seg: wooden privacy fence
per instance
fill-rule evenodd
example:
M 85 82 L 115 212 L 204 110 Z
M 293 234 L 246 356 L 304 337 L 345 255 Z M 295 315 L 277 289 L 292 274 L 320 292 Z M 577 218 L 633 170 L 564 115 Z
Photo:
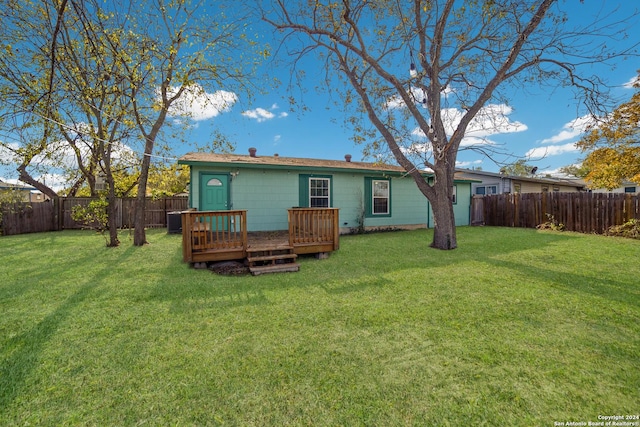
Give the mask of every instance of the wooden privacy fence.
M 74 206 L 88 206 L 93 198 L 59 198 L 58 200 L 27 204 L 23 203 L 6 210 L 2 216 L 2 235 L 10 235 L 37 232 L 53 231 L 65 229 L 79 229 L 85 226 L 73 220 L 72 211 Z M 145 217 L 145 226 L 151 228 L 167 227 L 167 213 L 175 211 L 182 211 L 188 209 L 188 197 L 168 197 L 157 199 L 148 198 L 146 202 Z M 118 228 L 132 228 L 135 211 L 135 198 L 117 198 L 116 203 L 116 220 Z
M 640 219 L 640 195 L 613 193 L 580 193 L 545 192 L 541 193 L 503 194 L 480 196 L 474 196 L 472 203 L 472 224 L 481 225 L 534 228 L 539 225 L 552 220 L 564 224 L 566 230 L 587 233 L 596 233 L 601 234 L 611 226 L 623 224 L 631 219 Z
M 48 202 L 28 203 L 17 203 L 3 210 L 0 231 L 0 235 L 13 235 L 57 230 L 57 224 L 56 207 L 53 202 Z
M 157 228 L 166 227 L 167 223 L 167 212 L 180 211 L 188 209 L 188 201 L 187 197 L 169 197 L 157 199 L 147 198 L 146 202 L 145 217 L 145 225 L 150 228 Z M 73 220 L 72 215 L 72 208 L 77 205 L 86 206 L 94 199 L 88 198 L 61 198 L 60 214 L 62 221 L 62 229 L 67 229 L 82 228 L 82 225 Z M 135 198 L 118 198 L 116 201 L 116 220 L 118 228 L 132 228 L 133 226 L 135 211 Z

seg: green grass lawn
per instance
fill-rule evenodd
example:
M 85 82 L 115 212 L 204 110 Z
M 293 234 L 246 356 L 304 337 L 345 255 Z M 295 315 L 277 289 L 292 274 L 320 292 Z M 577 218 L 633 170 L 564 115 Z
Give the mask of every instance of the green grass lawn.
M 599 415 L 623 415 L 640 413 L 640 241 L 597 236 L 518 229 L 465 227 L 458 230 L 459 249 L 444 252 L 430 249 L 431 230 L 341 237 L 341 248 L 325 260 L 301 258 L 301 272 L 255 276 L 218 276 L 206 270 L 194 270 L 181 262 L 181 236 L 150 230 L 148 246 L 135 249 L 126 233 L 119 248 L 106 248 L 101 236 L 88 232 L 73 231 L 0 237 L 0 425 L 334 425 L 552 426 L 571 421 L 596 422 Z

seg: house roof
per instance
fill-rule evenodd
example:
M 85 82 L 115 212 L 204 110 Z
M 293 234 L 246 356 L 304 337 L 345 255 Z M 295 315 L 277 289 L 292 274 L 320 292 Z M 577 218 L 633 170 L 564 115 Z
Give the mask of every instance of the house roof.
M 222 154 L 198 152 L 192 152 L 184 155 L 178 160 L 178 164 L 191 165 L 199 165 L 222 166 L 236 165 L 253 168 L 306 170 L 313 169 L 321 169 L 337 171 L 350 171 L 373 172 L 403 175 L 408 174 L 401 166 L 382 163 L 357 162 L 344 160 L 333 160 L 287 157 L 277 155 L 271 156 L 257 156 L 234 154 Z M 477 182 L 473 178 L 469 179 L 456 174 L 456 182 Z M 434 175 L 430 172 L 422 170 L 422 175 L 426 177 Z
M 456 170 L 457 176 L 469 179 L 477 179 L 478 176 L 482 176 L 490 178 L 509 179 L 516 181 L 521 181 L 569 186 L 573 186 L 579 188 L 583 188 L 587 186 L 583 180 L 576 180 L 551 177 L 522 176 L 516 175 L 510 175 L 492 172 L 483 171 L 477 170 L 460 169 Z
M 18 184 L 8 183 L 1 180 L 0 181 L 0 189 L 10 189 L 26 191 L 38 191 L 34 187 L 24 184 Z
M 357 162 L 342 160 L 330 160 L 303 158 L 285 157 L 276 155 L 272 156 L 256 156 L 233 154 L 221 154 L 211 153 L 194 152 L 186 154 L 179 159 L 178 163 L 190 165 L 196 164 L 223 165 L 235 164 L 247 167 L 276 168 L 302 168 L 307 169 L 311 168 L 334 169 L 405 173 L 403 168 L 399 166 L 380 163 Z

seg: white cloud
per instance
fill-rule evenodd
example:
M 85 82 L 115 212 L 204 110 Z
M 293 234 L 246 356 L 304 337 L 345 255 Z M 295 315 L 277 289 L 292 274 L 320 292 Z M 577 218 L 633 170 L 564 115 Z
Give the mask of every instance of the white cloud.
M 15 154 L 13 150 L 19 149 L 19 145 L 16 143 L 4 143 L 4 142 L 0 144 L 0 165 L 6 165 L 18 162 L 17 161 Z
M 630 89 L 634 88 L 634 84 L 636 84 L 640 83 L 640 76 L 637 75 L 633 77 L 630 80 L 623 84 L 623 87 Z
M 396 94 L 388 98 L 386 104 L 386 108 L 390 110 L 402 108 L 406 105 L 404 101 L 400 96 Z M 410 90 L 410 94 L 412 98 L 416 102 L 422 102 L 426 99 L 426 95 L 423 90 L 417 87 L 412 86 Z
M 275 135 L 273 139 L 274 143 L 276 143 L 280 141 L 281 139 L 281 135 Z
M 284 118 L 288 117 L 288 112 L 281 112 L 277 115 L 272 111 L 279 109 L 279 106 L 275 103 L 268 109 L 259 107 L 252 110 L 248 110 L 241 113 L 242 115 L 251 119 L 255 119 L 258 123 L 262 122 L 276 118 Z
M 211 93 L 206 92 L 200 85 L 195 84 L 187 87 L 179 99 L 169 108 L 169 116 L 183 116 L 188 117 L 196 121 L 206 120 L 215 117 L 224 112 L 229 111 L 234 104 L 238 101 L 238 95 L 232 92 L 222 90 Z M 179 88 L 173 86 L 169 91 L 169 95 L 175 94 Z
M 589 115 L 584 115 L 586 116 L 579 117 L 565 124 L 560 132 L 550 138 L 544 139 L 540 142 L 543 144 L 553 144 L 574 139 L 586 132 L 590 126 L 594 124 L 593 118 Z
M 463 148 L 466 147 L 472 147 L 493 145 L 497 144 L 494 141 L 486 137 L 464 136 L 459 146 Z
M 484 162 L 481 160 L 476 160 L 474 161 L 456 161 L 456 167 L 461 168 L 468 168 L 471 166 L 482 164 Z
M 512 107 L 504 104 L 489 104 L 481 109 L 470 123 L 460 146 L 467 147 L 481 145 L 492 145 L 496 144 L 487 137 L 494 135 L 508 133 L 521 132 L 529 129 L 524 123 L 517 121 L 511 121 L 508 116 L 513 112 Z M 442 118 L 447 136 L 451 136 L 459 124 L 465 112 L 452 107 L 441 111 Z M 413 134 L 424 138 L 425 136 L 421 129 L 417 128 L 413 132 Z
M 567 143 L 562 145 L 550 145 L 542 147 L 537 147 L 529 150 L 524 156 L 533 160 L 538 160 L 547 157 L 559 155 L 569 153 L 579 152 L 579 150 L 574 143 Z
M 275 114 L 268 110 L 259 107 L 253 110 L 248 110 L 242 113 L 243 116 L 253 119 L 257 120 L 257 122 L 263 122 L 274 118 Z
M 68 182 L 67 178 L 62 175 L 58 174 L 53 174 L 45 174 L 35 177 L 36 180 L 45 184 L 50 188 L 57 192 L 58 192 L 69 186 L 69 182 Z

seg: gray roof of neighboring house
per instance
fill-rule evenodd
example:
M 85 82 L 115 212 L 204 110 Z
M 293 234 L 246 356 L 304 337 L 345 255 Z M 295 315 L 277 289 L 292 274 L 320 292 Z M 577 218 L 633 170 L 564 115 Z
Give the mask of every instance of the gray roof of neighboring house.
M 584 188 L 586 187 L 586 183 L 580 179 L 574 179 L 550 177 L 523 176 L 515 175 L 508 175 L 499 173 L 476 170 L 462 169 L 457 169 L 457 176 L 472 179 L 478 179 L 473 175 L 494 178 L 509 179 L 514 180 L 550 184 L 554 184 L 579 187 Z
M 25 191 L 37 191 L 37 189 L 31 186 L 24 184 L 14 184 L 5 182 L 1 180 L 0 181 L 0 189 L 13 189 Z

